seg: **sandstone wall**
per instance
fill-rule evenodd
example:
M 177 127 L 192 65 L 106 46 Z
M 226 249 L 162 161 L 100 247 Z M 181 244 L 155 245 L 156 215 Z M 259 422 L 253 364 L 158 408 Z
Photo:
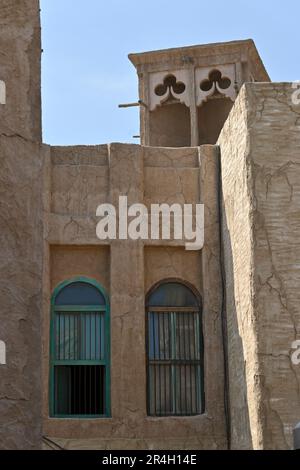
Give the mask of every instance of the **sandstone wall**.
M 6 104 L 0 104 L 0 303 L 0 339 L 6 342 L 7 350 L 7 365 L 0 366 L 0 449 L 35 449 L 41 447 L 41 327 L 43 246 L 43 162 L 47 149 L 41 146 L 40 74 L 40 39 L 39 2 L 35 0 L 1 0 L 0 13 L 0 79 L 6 83 Z
M 222 161 L 223 207 L 223 233 L 225 254 L 229 360 L 232 431 L 232 444 L 234 448 L 249 447 L 269 449 L 286 449 L 292 447 L 292 429 L 300 419 L 300 368 L 291 363 L 291 346 L 294 339 L 299 339 L 300 317 L 299 302 L 300 298 L 299 283 L 300 244 L 298 235 L 300 226 L 300 169 L 298 160 L 300 148 L 300 109 L 293 105 L 291 99 L 293 90 L 291 84 L 256 84 L 244 85 L 219 139 Z
M 69 448 L 121 449 L 128 448 L 158 449 L 227 448 L 224 412 L 224 392 L 221 320 L 218 193 L 218 153 L 214 146 L 179 149 L 151 148 L 122 144 L 112 144 L 108 146 L 88 147 L 54 147 L 45 162 L 44 183 L 45 204 L 44 287 L 43 332 L 43 433 L 61 446 Z M 110 294 L 111 310 L 111 388 L 112 418 L 95 420 L 66 420 L 49 418 L 48 388 L 50 300 L 53 290 L 59 282 L 80 275 L 98 279 Z M 147 418 L 146 401 L 145 300 L 146 293 L 156 282 L 167 278 L 179 278 L 192 283 L 202 294 L 204 303 L 203 318 L 205 354 L 205 386 L 206 412 L 202 416 L 177 418 Z M 96 236 L 96 209 L 99 204 L 111 202 L 117 207 L 119 195 L 128 195 L 128 204 L 143 203 L 150 208 L 150 203 L 205 203 L 207 223 L 206 242 L 203 251 L 186 252 L 182 241 L 100 241 Z
M 29 143 L 18 137 L 5 137 L 1 135 L 0 140 L 0 298 L 0 337 L 7 345 L 7 366 L 0 366 L 0 449 L 27 449 L 41 447 L 41 327 L 43 246 L 42 170 L 43 150 L 39 144 Z
M 0 79 L 6 82 L 6 105 L 0 105 L 0 133 L 8 135 L 19 135 L 29 140 L 36 141 L 41 141 L 41 101 L 40 88 L 41 66 L 41 50 L 39 0 L 1 0 L 0 21 Z

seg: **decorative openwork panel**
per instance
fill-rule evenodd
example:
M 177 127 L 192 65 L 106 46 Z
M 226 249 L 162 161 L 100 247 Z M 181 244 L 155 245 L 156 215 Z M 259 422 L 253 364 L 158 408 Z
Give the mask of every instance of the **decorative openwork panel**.
M 176 101 L 184 104 L 189 107 L 190 105 L 190 100 L 188 86 L 189 81 L 188 78 L 188 70 L 177 70 L 179 71 L 162 72 L 150 74 L 149 82 L 150 88 L 150 111 L 154 110 L 158 106 L 170 101 Z
M 236 85 L 236 73 L 234 64 L 228 64 L 230 65 L 225 65 L 213 67 L 197 68 L 195 72 L 196 82 L 196 104 L 199 106 L 210 97 L 224 96 L 230 98 L 234 102 L 237 96 Z

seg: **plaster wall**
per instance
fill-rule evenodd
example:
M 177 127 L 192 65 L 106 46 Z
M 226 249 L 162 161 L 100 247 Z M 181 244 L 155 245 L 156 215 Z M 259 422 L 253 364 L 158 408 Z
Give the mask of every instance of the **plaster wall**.
M 0 79 L 6 83 L 6 105 L 0 105 L 0 128 L 1 134 L 10 135 L 19 135 L 26 139 L 33 141 L 42 141 L 41 122 L 41 97 L 40 93 L 41 61 L 41 50 L 39 4 L 39 0 L 1 0 L 0 29 Z
M 40 60 L 40 41 L 39 1 L 35 0 L 1 0 L 0 19 L 0 80 L 6 83 L 6 97 L 5 104 L 0 104 L 0 276 L 1 280 L 0 337 L 6 344 L 7 357 L 6 364 L 1 366 L 0 373 L 0 449 L 36 449 L 40 447 L 42 430 L 41 421 L 41 320 L 43 253 L 43 161 L 48 150 L 41 143 Z
M 0 139 L 0 252 L 0 276 L 1 280 L 0 295 L 1 299 L 0 318 L 0 338 L 6 343 L 7 355 L 7 364 L 0 369 L 0 449 L 38 449 L 41 445 L 41 322 L 43 254 L 43 230 L 42 183 L 44 150 L 39 143 L 24 142 L 21 137 L 6 137 L 2 135 Z
M 187 147 L 191 145 L 190 109 L 182 103 L 178 103 L 160 106 L 150 113 L 150 146 L 171 147 Z
M 223 233 L 225 254 L 231 406 L 232 420 L 232 442 L 234 448 L 247 447 L 270 449 L 287 449 L 292 447 L 292 429 L 299 420 L 300 412 L 300 397 L 299 388 L 300 368 L 291 362 L 292 342 L 299 338 L 299 263 L 300 259 L 299 230 L 299 188 L 300 108 L 292 103 L 293 84 L 265 84 L 257 83 L 244 86 L 224 127 L 219 140 L 222 162 L 223 208 Z
M 45 201 L 45 267 L 44 271 L 43 356 L 44 409 L 43 434 L 65 448 L 154 448 L 158 449 L 177 448 L 227 448 L 224 412 L 223 352 L 222 346 L 220 269 L 218 227 L 218 153 L 215 147 L 173 149 L 140 147 L 135 145 L 112 144 L 108 146 L 94 147 L 52 148 L 44 173 Z M 110 294 L 111 310 L 111 384 L 112 418 L 95 420 L 69 420 L 49 418 L 48 406 L 49 322 L 50 295 L 57 283 L 78 275 L 87 275 L 100 281 Z M 201 416 L 177 418 L 149 418 L 146 411 L 145 296 L 154 283 L 172 276 L 192 283 L 202 295 L 204 307 L 205 377 L 206 412 Z M 151 203 L 187 203 L 204 202 L 209 223 L 204 251 L 186 252 L 181 240 L 147 242 L 126 240 L 101 242 L 96 236 L 96 206 L 103 202 L 110 202 L 118 206 L 119 195 L 128 195 L 128 204 L 140 202 L 149 207 Z

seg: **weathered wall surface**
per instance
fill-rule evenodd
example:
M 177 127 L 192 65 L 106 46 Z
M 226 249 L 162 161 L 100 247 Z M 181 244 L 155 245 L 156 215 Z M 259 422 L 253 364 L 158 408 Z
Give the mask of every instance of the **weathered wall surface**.
M 73 277 L 85 276 L 94 279 L 100 283 L 109 294 L 110 280 L 110 275 L 109 271 L 110 267 L 110 259 L 109 246 L 82 246 L 70 245 L 66 246 L 60 245 L 57 246 L 53 245 L 50 251 L 50 270 L 51 290 L 53 291 L 62 282 Z
M 50 158 L 46 160 L 44 173 L 45 241 L 43 336 L 43 410 L 44 416 L 43 433 L 64 447 L 71 448 L 145 448 L 187 448 L 218 449 L 227 446 L 224 413 L 223 353 L 222 349 L 218 201 L 218 154 L 215 147 L 174 149 L 150 148 L 133 145 L 113 144 L 108 146 L 90 147 L 52 148 Z M 79 275 L 93 277 L 101 282 L 110 294 L 111 308 L 111 385 L 112 419 L 74 420 L 50 419 L 48 408 L 49 324 L 51 292 L 57 283 Z M 202 294 L 204 307 L 205 381 L 206 413 L 200 416 L 177 418 L 147 418 L 146 405 L 145 297 L 147 292 L 156 281 L 175 277 L 191 282 Z M 128 195 L 128 204 L 144 203 L 149 207 L 151 203 L 195 203 L 201 201 L 205 203 L 208 223 L 206 243 L 202 252 L 186 252 L 181 241 L 122 241 L 102 242 L 96 238 L 96 209 L 99 204 L 110 202 L 117 207 L 119 195 Z
M 150 136 L 150 146 L 171 147 L 187 147 L 191 145 L 191 135 L 190 112 L 189 108 L 183 104 L 176 104 L 158 107 L 155 111 L 150 112 L 149 119 L 149 124 L 150 128 L 149 132 Z
M 215 101 L 203 107 L 203 101 L 199 96 L 201 79 L 208 78 L 209 71 L 220 70 L 231 80 L 231 86 L 236 85 L 239 91 L 243 83 L 253 81 L 266 81 L 270 80 L 253 41 L 249 40 L 243 40 L 224 43 L 218 43 L 154 51 L 128 55 L 137 70 L 139 82 L 139 98 L 146 106 L 140 106 L 140 132 L 142 145 L 174 147 L 187 146 L 197 146 L 203 144 L 215 144 L 220 131 L 228 115 L 232 103 L 224 107 Z M 182 104 L 172 104 L 165 92 L 159 97 L 156 92 L 156 87 L 162 84 L 167 75 L 173 75 L 177 80 L 185 85 L 185 90 L 176 95 Z M 231 96 L 235 99 L 235 93 L 232 88 Z M 210 124 L 208 129 L 206 124 Z
M 66 448 L 90 448 L 221 449 L 227 446 L 224 404 L 224 388 L 218 197 L 218 153 L 216 147 L 169 149 L 117 144 L 89 147 L 48 148 L 41 145 L 40 50 L 39 0 L 1 0 L 0 23 L 0 79 L 6 83 L 6 105 L 0 105 L 0 338 L 7 346 L 7 365 L 0 368 L 0 449 L 35 449 L 40 447 L 43 433 Z M 221 151 L 223 196 L 223 238 L 225 269 L 232 448 L 291 448 L 292 427 L 300 420 L 300 367 L 292 364 L 290 357 L 292 341 L 300 339 L 299 284 L 300 246 L 298 242 L 299 227 L 300 175 L 298 158 L 300 147 L 300 109 L 291 104 L 292 87 L 288 84 L 250 84 L 243 87 L 219 139 Z M 49 418 L 48 397 L 50 299 L 54 287 L 63 280 L 81 275 L 96 278 L 111 295 L 112 375 L 111 379 L 112 419 L 90 420 L 61 420 Z M 204 363 L 206 409 L 204 415 L 193 417 L 156 419 L 146 417 L 145 328 L 145 295 L 153 284 L 168 277 L 190 281 L 203 296 Z M 126 241 L 102 242 L 96 238 L 96 207 L 108 201 L 117 205 L 119 195 L 127 195 L 129 203 L 196 203 L 205 203 L 205 246 L 201 252 L 187 253 L 181 241 L 138 242 Z M 268 79 L 252 46 L 253 62 L 248 71 L 238 62 L 240 80 L 253 75 Z M 180 145 L 198 144 L 195 106 Z M 146 108 L 141 108 L 142 142 L 151 142 Z M 148 91 L 145 76 L 140 83 L 140 97 L 145 100 Z M 234 54 L 241 58 L 240 45 L 232 45 Z M 221 62 L 225 60 L 222 49 L 218 49 Z M 150 73 L 155 63 L 144 69 Z M 182 66 L 180 55 L 175 60 Z
M 247 118 L 247 111 L 245 101 L 245 90 L 243 87 L 218 141 L 221 147 L 221 164 L 223 192 L 223 236 L 224 256 L 226 275 L 226 301 L 229 371 L 231 429 L 231 446 L 236 449 L 246 449 L 252 447 L 252 440 L 250 431 L 248 401 L 255 406 L 257 391 L 255 382 L 256 366 L 256 337 L 253 330 L 252 293 L 251 281 L 252 277 L 252 249 L 250 207 L 251 200 L 247 183 L 249 162 L 246 157 L 248 149 Z M 257 428 L 258 410 L 253 409 L 251 414 L 252 428 Z M 247 365 L 247 375 L 246 377 L 245 364 Z
M 300 223 L 300 173 L 298 160 L 300 148 L 300 109 L 293 105 L 291 100 L 293 90 L 291 84 L 247 84 L 243 89 L 226 123 L 219 140 L 222 158 L 223 210 L 223 222 L 227 284 L 227 303 L 233 447 L 250 446 L 268 449 L 286 449 L 292 447 L 292 429 L 300 418 L 300 367 L 291 363 L 291 346 L 294 339 L 299 339 L 300 317 L 299 269 L 300 257 L 299 229 Z M 248 399 L 248 417 L 245 407 Z
M 41 145 L 40 71 L 40 39 L 39 2 L 35 0 L 1 0 L 0 15 L 0 80 L 5 81 L 7 94 L 6 103 L 0 105 L 0 285 L 0 338 L 7 343 L 7 364 L 0 367 L 0 449 L 33 449 L 41 447 L 41 316 L 42 294 L 43 238 L 43 209 L 42 205 L 43 185 L 43 161 L 47 149 Z
M 5 81 L 7 94 L 6 99 L 6 105 L 0 105 L 0 133 L 8 135 L 19 135 L 29 140 L 36 141 L 41 141 L 41 99 L 40 95 L 41 59 L 41 50 L 39 4 L 39 0 L 1 0 L 0 21 L 0 80 Z
M 41 327 L 43 244 L 42 180 L 42 169 L 43 151 L 39 144 L 29 143 L 18 137 L 8 137 L 0 136 L 0 299 L 0 337 L 7 345 L 7 365 L 0 368 L 0 449 L 31 449 L 41 447 Z

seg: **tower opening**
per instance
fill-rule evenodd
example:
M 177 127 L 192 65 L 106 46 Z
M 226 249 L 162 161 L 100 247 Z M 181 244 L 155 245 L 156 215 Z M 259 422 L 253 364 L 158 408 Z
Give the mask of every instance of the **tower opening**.
M 190 112 L 189 108 L 184 104 L 176 102 L 166 102 L 166 103 L 158 107 L 153 111 L 150 112 L 150 146 L 175 147 L 187 147 L 191 145 L 191 135 Z
M 198 107 L 198 119 L 199 141 L 199 145 L 208 144 L 216 144 L 221 131 L 228 116 L 232 108 L 233 104 L 231 99 L 221 95 L 217 97 L 210 98 Z

